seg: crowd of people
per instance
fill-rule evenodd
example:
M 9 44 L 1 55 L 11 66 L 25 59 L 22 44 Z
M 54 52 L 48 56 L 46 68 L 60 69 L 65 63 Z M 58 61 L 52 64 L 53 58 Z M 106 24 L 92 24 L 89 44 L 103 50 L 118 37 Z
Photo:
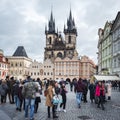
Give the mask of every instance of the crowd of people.
M 34 120 L 34 113 L 38 113 L 37 112 L 39 105 L 40 101 L 41 103 L 40 93 L 41 95 L 42 86 L 42 82 L 39 78 L 36 80 L 30 78 L 30 76 L 27 77 L 27 79 L 22 81 L 23 80 L 14 80 L 14 77 L 9 78 L 9 76 L 7 76 L 5 80 L 1 80 L 0 85 L 0 94 L 1 104 L 5 104 L 7 100 L 7 97 L 10 104 L 15 104 L 16 106 L 16 110 L 18 111 L 22 111 L 22 108 L 25 112 L 25 118 L 28 119 L 28 117 L 30 117 L 30 120 Z M 28 115 L 29 107 L 30 109 L 30 116 Z
M 105 106 L 104 104 L 107 100 L 111 100 L 111 93 L 112 87 L 114 88 L 116 83 L 120 91 L 120 82 L 114 82 L 109 81 L 105 82 L 104 80 L 95 82 L 97 81 L 83 79 L 79 78 L 78 80 L 76 79 L 71 80 L 73 81 L 66 81 L 62 79 L 59 82 L 54 80 L 48 80 L 43 83 L 38 77 L 37 80 L 32 79 L 29 75 L 26 80 L 14 80 L 14 77 L 9 78 L 9 76 L 7 76 L 5 80 L 1 80 L 0 83 L 0 98 L 1 104 L 5 104 L 7 100 L 7 97 L 10 104 L 14 104 L 16 105 L 16 109 L 17 111 L 21 111 L 24 110 L 26 119 L 30 118 L 30 120 L 34 120 L 34 114 L 38 112 L 39 104 L 41 101 L 41 95 L 43 95 L 46 97 L 46 101 L 45 104 L 47 107 L 48 118 L 51 118 L 51 116 L 54 118 L 58 118 L 57 111 L 62 111 L 66 113 L 66 107 L 67 97 L 67 93 L 69 92 L 66 87 L 66 83 L 70 85 L 70 91 L 75 93 L 76 95 L 76 104 L 80 110 L 81 106 L 82 100 L 84 103 L 88 103 L 87 96 L 89 90 L 91 104 L 92 103 L 96 103 L 98 108 L 100 108 L 103 110 L 105 110 Z M 51 109 L 52 111 L 52 116 L 51 113 Z M 29 114 L 30 112 L 30 116 Z

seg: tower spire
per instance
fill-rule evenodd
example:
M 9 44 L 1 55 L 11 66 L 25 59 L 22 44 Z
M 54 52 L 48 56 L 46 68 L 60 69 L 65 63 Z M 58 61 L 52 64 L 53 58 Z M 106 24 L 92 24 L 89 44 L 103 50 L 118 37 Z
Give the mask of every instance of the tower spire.
M 77 31 L 75 25 L 74 18 L 72 18 L 72 12 L 70 7 L 69 18 L 67 20 L 67 28 L 64 27 L 64 33 L 75 33 L 77 36 Z
M 51 33 L 55 33 L 55 19 L 53 19 L 53 15 L 52 8 L 51 9 L 51 13 L 49 23 L 48 25 L 49 31 L 47 32 Z
M 69 20 L 72 20 L 72 15 L 71 10 L 70 8 Z
M 52 8 L 51 11 L 50 21 L 53 21 L 53 17 Z

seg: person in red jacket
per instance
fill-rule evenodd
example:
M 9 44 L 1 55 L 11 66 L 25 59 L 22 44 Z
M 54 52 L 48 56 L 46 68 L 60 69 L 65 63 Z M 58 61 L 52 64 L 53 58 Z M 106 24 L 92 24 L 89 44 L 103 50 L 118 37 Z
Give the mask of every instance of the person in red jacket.
M 104 100 L 105 90 L 105 88 L 101 81 L 99 81 L 97 86 L 96 87 L 95 96 L 99 97 L 99 99 L 98 106 L 96 107 L 100 108 L 100 104 L 101 106 L 103 111 L 105 109 L 103 104 Z

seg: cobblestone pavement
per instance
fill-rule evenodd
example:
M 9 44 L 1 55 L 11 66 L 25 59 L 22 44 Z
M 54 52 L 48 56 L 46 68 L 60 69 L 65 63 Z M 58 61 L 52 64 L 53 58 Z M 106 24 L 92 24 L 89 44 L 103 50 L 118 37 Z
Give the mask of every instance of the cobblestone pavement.
M 82 102 L 80 110 L 77 106 L 75 97 L 75 93 L 69 91 L 69 86 L 67 85 L 68 90 L 69 92 L 67 94 L 67 98 L 66 113 L 62 112 L 57 112 L 58 117 L 59 116 L 58 120 L 120 120 L 120 92 L 113 90 L 112 93 L 112 100 L 105 103 L 105 110 L 102 110 L 96 107 L 96 104 L 92 103 L 90 103 L 89 97 L 89 93 L 88 96 L 88 101 L 89 102 L 85 103 Z M 8 103 L 8 102 L 5 104 L 1 104 L 0 107 L 0 120 L 24 120 L 24 111 L 20 112 L 16 111 L 15 105 L 11 104 Z M 37 114 L 35 114 L 35 120 L 51 120 L 52 118 L 47 119 L 47 107 L 45 105 L 45 98 L 42 94 L 41 96 L 42 101 L 39 105 L 39 109 Z

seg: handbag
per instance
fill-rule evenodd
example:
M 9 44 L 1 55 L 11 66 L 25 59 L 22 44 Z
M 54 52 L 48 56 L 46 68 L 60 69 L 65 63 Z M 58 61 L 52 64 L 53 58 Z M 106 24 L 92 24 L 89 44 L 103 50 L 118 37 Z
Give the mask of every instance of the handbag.
M 98 104 L 99 102 L 99 97 L 97 96 L 95 96 L 95 103 Z
M 59 104 L 61 101 L 58 96 L 54 96 L 52 99 L 52 104 L 55 105 Z
M 40 97 L 36 97 L 35 102 L 36 102 L 39 103 L 37 102 L 41 103 L 41 97 L 39 96 Z

